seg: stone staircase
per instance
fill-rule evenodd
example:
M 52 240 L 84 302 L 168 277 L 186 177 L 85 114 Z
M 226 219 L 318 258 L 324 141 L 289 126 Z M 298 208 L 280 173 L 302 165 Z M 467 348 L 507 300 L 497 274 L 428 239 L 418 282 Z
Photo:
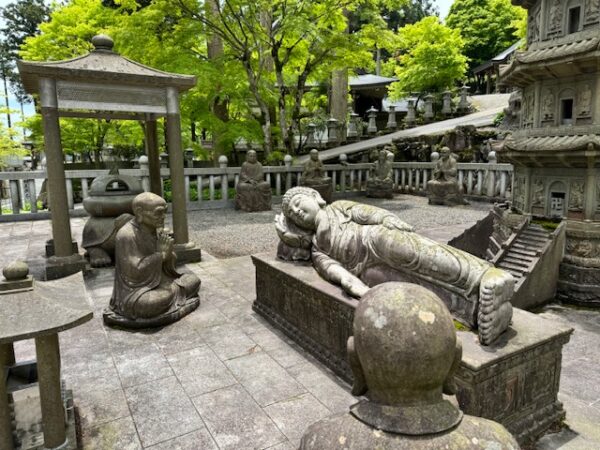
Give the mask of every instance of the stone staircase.
M 520 287 L 537 264 L 544 249 L 552 238 L 552 234 L 548 232 L 541 226 L 536 224 L 528 223 L 523 228 L 513 239 L 508 242 L 504 250 L 493 263 L 497 267 L 505 270 L 512 274 L 516 280 L 515 292 L 518 292 Z

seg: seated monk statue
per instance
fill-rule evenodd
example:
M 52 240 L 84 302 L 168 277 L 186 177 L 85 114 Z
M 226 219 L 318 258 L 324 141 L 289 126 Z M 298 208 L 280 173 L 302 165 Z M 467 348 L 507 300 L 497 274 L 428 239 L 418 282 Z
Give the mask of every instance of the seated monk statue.
M 269 183 L 264 181 L 262 165 L 257 159 L 257 153 L 253 150 L 249 150 L 246 156 L 246 160 L 242 165 L 238 183 L 236 187 L 235 205 L 236 209 L 240 209 L 246 212 L 271 210 L 271 187 Z
M 302 175 L 300 181 L 300 185 L 310 187 L 318 191 L 327 203 L 331 203 L 333 191 L 332 182 L 331 178 L 326 176 L 326 174 L 323 163 L 319 158 L 319 154 L 317 149 L 312 149 L 310 152 L 310 159 L 305 163 Z
M 433 292 L 414 284 L 391 282 L 374 287 L 363 298 L 355 310 L 353 324 L 353 336 L 347 340 L 348 356 L 354 377 L 352 395 L 362 396 L 349 410 L 318 421 L 307 429 L 300 443 L 300 450 L 434 450 L 452 449 L 475 450 L 519 450 L 519 444 L 503 425 L 488 419 L 464 414 L 455 404 L 444 398 L 443 394 L 452 395 L 456 393 L 454 377 L 462 356 L 462 345 L 456 334 L 452 318 L 444 304 Z
M 451 153 L 449 147 L 443 147 L 440 151 L 440 158 L 436 163 L 433 173 L 433 179 L 427 182 L 427 193 L 430 204 L 435 204 L 452 206 L 457 205 L 466 204 L 462 197 L 462 190 L 457 181 L 457 163 L 456 159 Z
M 325 279 L 340 286 L 349 295 L 360 299 L 373 285 L 392 280 L 417 282 L 432 288 L 451 304 L 455 315 L 469 326 L 478 327 L 480 340 L 485 345 L 489 344 L 507 328 L 512 316 L 511 298 L 513 294 L 515 281 L 511 274 L 496 268 L 490 263 L 451 246 L 441 244 L 415 233 L 412 227 L 393 214 L 383 209 L 350 201 L 337 201 L 327 206 L 316 190 L 304 187 L 295 187 L 286 192 L 282 200 L 282 213 L 276 217 L 276 230 L 285 247 L 299 247 L 311 251 L 303 253 L 309 255 L 316 270 Z M 292 259 L 299 260 L 303 252 L 294 252 L 280 246 L 279 256 L 293 255 Z
M 392 163 L 388 160 L 388 156 L 391 152 L 388 151 L 387 145 L 384 149 L 379 152 L 378 159 L 373 165 L 370 171 L 370 176 L 367 182 L 367 197 L 384 198 L 393 198 L 393 170 Z
M 147 192 L 136 196 L 131 204 L 135 217 L 118 231 L 116 239 L 114 288 L 109 307 L 104 312 L 104 323 L 130 328 L 142 328 L 167 325 L 194 311 L 199 305 L 198 293 L 200 285 L 200 279 L 191 273 L 181 274 L 175 270 L 176 256 L 173 249 L 174 241 L 164 230 L 164 223 L 167 205 L 164 199 L 155 194 Z

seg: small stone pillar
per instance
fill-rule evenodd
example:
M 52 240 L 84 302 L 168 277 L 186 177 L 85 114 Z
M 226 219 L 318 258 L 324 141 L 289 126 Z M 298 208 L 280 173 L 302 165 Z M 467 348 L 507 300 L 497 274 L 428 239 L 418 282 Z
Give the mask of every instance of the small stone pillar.
M 405 123 L 408 128 L 414 127 L 416 122 L 416 114 L 414 100 L 410 99 L 409 99 L 407 103 L 407 114 L 405 118 Z
M 140 157 L 138 161 L 142 174 L 141 176 L 142 186 L 145 192 L 151 191 L 150 190 L 150 183 L 148 174 L 144 174 L 145 172 L 149 173 L 149 160 L 147 156 L 145 155 L 140 156 Z
M 191 168 L 193 168 L 194 155 L 194 151 L 192 148 L 188 148 L 186 149 L 185 150 L 185 155 L 186 167 Z
M 426 123 L 428 123 L 432 122 L 434 117 L 433 106 L 433 96 L 429 94 L 424 97 L 424 119 Z
M 369 120 L 368 123 L 367 132 L 371 135 L 375 135 L 378 131 L 376 122 L 376 118 L 378 111 L 377 109 L 376 109 L 372 106 L 367 112 Z
M 386 125 L 386 129 L 390 131 L 395 131 L 397 128 L 397 123 L 395 113 L 395 106 L 393 105 L 389 105 L 388 110 L 389 108 L 388 115 L 388 120 Z
M 354 141 L 358 139 L 359 138 L 358 127 L 358 121 L 359 115 L 352 111 L 350 114 L 350 118 L 348 126 L 347 135 L 347 139 L 350 141 Z
M 312 122 L 307 125 L 307 129 L 305 146 L 310 148 L 315 146 L 316 144 L 315 135 L 316 125 Z
M 287 154 L 284 157 L 284 164 L 286 168 L 286 191 L 292 188 L 292 177 L 291 168 L 293 159 L 291 155 Z
M 443 94 L 443 99 L 442 114 L 443 114 L 447 117 L 448 117 L 452 115 L 452 93 L 449 91 L 445 91 Z
M 338 145 L 339 141 L 339 132 L 338 134 L 339 121 L 332 117 L 327 121 L 328 139 L 327 143 L 329 147 L 334 147 Z
M 491 151 L 488 155 L 488 163 L 491 164 L 497 164 L 497 156 L 495 151 Z
M 469 86 L 465 85 L 464 84 L 461 88 L 460 93 L 460 98 L 458 106 L 458 110 L 461 114 L 465 114 L 469 112 L 470 106 L 470 105 L 467 98 L 469 89 Z
M 228 200 L 228 176 L 225 172 L 225 174 L 221 175 L 221 200 Z M 225 155 L 221 155 L 218 159 L 219 168 L 226 169 L 228 165 L 228 159 Z

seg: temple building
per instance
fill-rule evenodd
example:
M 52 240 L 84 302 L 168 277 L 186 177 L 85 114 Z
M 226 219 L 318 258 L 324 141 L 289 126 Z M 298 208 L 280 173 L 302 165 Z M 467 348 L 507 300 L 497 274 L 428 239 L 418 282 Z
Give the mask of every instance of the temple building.
M 501 152 L 503 160 L 515 165 L 512 199 L 513 211 L 537 217 L 567 219 L 565 253 L 561 264 L 558 288 L 558 298 L 580 304 L 600 306 L 600 94 L 600 0 L 512 0 L 512 4 L 528 9 L 527 49 L 517 53 L 510 64 L 500 69 L 501 84 L 520 89 L 522 96 L 520 126 L 506 142 Z

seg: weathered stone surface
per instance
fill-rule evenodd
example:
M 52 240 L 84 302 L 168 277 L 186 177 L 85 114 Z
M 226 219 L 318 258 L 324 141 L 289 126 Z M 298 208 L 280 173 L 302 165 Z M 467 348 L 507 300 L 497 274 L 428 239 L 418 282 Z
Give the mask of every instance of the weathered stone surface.
M 305 432 L 300 445 L 301 449 L 337 448 L 342 449 L 390 448 L 411 449 L 454 448 L 487 449 L 491 448 L 518 449 L 516 441 L 501 425 L 484 419 L 464 415 L 454 404 L 443 398 L 443 393 L 453 394 L 456 388 L 453 378 L 462 354 L 461 342 L 457 338 L 451 315 L 439 297 L 425 288 L 414 284 L 391 282 L 375 286 L 364 296 L 356 309 L 353 324 L 353 335 L 348 341 L 348 354 L 354 377 L 353 394 L 365 396 L 345 414 L 315 423 Z
M 303 172 L 300 181 L 300 185 L 303 186 L 310 187 L 318 191 L 324 200 L 328 203 L 332 203 L 333 190 L 331 178 L 326 176 L 326 172 L 323 164 L 319 157 L 319 153 L 317 149 L 312 149 L 310 152 L 310 158 L 304 165 Z
M 465 413 L 484 417 L 500 422 L 516 436 L 519 442 L 530 442 L 550 427 L 561 422 L 565 412 L 557 398 L 561 364 L 561 351 L 571 332 L 570 328 L 515 308 L 511 327 L 491 346 L 481 347 L 474 332 L 459 332 L 463 347 L 463 360 L 457 372 L 458 396 Z M 351 380 L 352 376 L 348 362 L 346 342 L 352 334 L 352 322 L 358 301 L 348 296 L 340 288 L 324 281 L 310 265 L 279 261 L 272 255 L 253 255 L 257 279 L 257 298 L 252 308 L 345 380 Z
M 425 285 L 440 295 L 458 319 L 472 328 L 478 328 L 481 342 L 485 345 L 490 344 L 507 328 L 512 312 L 510 301 L 514 288 L 514 279 L 508 272 L 495 268 L 488 262 L 450 246 L 438 243 L 414 232 L 412 227 L 387 210 L 349 201 L 339 201 L 327 206 L 315 190 L 304 187 L 296 187 L 287 191 L 282 200 L 282 213 L 276 217 L 275 226 L 281 240 L 277 252 L 278 257 L 287 260 L 311 260 L 320 275 L 330 282 L 340 285 L 352 297 L 359 298 L 371 287 L 386 281 L 400 281 L 415 282 Z
M 393 166 L 392 168 L 393 154 L 389 146 L 385 146 L 385 148 L 379 151 L 378 160 L 373 164 L 367 184 L 367 196 L 377 198 L 393 198 Z M 388 155 L 392 154 L 392 161 L 388 160 Z

